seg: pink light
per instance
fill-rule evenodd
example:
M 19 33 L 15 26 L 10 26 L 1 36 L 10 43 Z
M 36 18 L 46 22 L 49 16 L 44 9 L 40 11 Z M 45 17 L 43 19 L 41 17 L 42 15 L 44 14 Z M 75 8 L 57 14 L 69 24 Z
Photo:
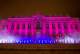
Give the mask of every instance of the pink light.
M 59 38 L 58 33 L 58 24 L 59 23 L 55 22 L 56 34 L 56 38 L 58 39 Z
M 26 21 L 25 25 L 26 23 L 25 28 L 25 33 L 27 36 L 28 32 L 28 25 Z
M 68 33 L 71 33 L 72 32 L 71 27 L 71 23 L 68 23 Z
M 52 27 L 52 23 L 50 21 L 49 26 L 49 30 L 51 39 L 52 38 L 52 34 L 53 32 Z
M 80 21 L 78 24 L 78 30 L 80 33 Z
M 0 31 L 2 31 L 2 25 L 0 25 Z
M 34 39 L 35 34 L 37 31 L 36 32 L 36 27 L 34 26 L 37 26 L 33 23 L 32 22 L 31 31 L 32 35 L 32 39 Z
M 64 31 L 64 28 L 63 23 L 61 23 L 62 32 L 63 36 L 62 34 L 63 37 L 65 33 Z
M 53 33 L 54 33 L 54 35 L 56 35 L 57 40 L 58 38 L 61 38 L 59 37 L 60 35 L 59 32 L 61 32 L 61 36 L 65 36 L 66 33 L 68 34 L 71 33 L 77 30 L 75 29 L 75 23 L 77 23 L 78 24 L 78 30 L 77 31 L 80 32 L 80 21 L 77 20 L 77 19 L 73 19 L 71 17 L 66 17 L 67 16 L 59 17 L 59 16 L 58 17 L 57 16 L 56 17 L 49 17 L 48 16 L 46 17 L 46 16 L 42 16 L 41 18 L 40 16 L 34 16 L 34 17 L 20 17 L 20 18 L 15 17 L 15 18 L 8 18 L 8 20 L 5 21 L 5 20 L 2 20 L 2 25 L 0 26 L 1 30 L 3 26 L 5 26 L 8 25 L 8 32 L 10 32 L 11 31 L 11 24 L 14 23 L 14 33 L 16 33 L 19 32 L 20 35 L 23 35 L 25 33 L 26 34 L 26 37 L 30 31 L 30 34 L 32 34 L 32 37 L 30 37 L 34 39 L 36 36 L 37 33 L 40 32 L 40 35 L 43 35 L 41 37 L 44 37 L 45 36 L 46 38 L 47 32 L 50 35 L 50 38 L 53 38 Z M 38 30 L 36 29 L 36 25 L 39 20 L 42 29 L 41 30 Z M 28 24 L 31 24 L 31 29 L 28 29 Z M 54 22 L 54 26 L 56 27 L 54 29 L 52 28 L 52 24 Z M 46 24 L 49 24 L 49 29 L 46 28 Z M 64 23 L 66 23 L 67 24 L 67 29 L 65 28 Z M 25 29 L 23 29 L 23 24 L 25 24 Z M 19 30 L 17 28 L 18 23 L 20 26 L 19 26 Z M 59 28 L 59 24 L 60 24 L 60 28 Z M 66 29 L 66 32 L 65 32 Z M 58 24 L 58 23 L 60 23 Z M 37 31 L 39 31 L 37 32 Z M 54 32 L 54 31 L 56 31 Z M 55 33 L 55 32 L 57 32 Z M 6 21 L 7 21 L 7 22 Z M 72 27 L 71 27 L 72 26 Z M 49 32 L 49 33 L 48 32 Z M 23 34 L 22 33 L 23 33 Z M 38 35 L 37 36 L 38 36 Z
M 18 23 L 20 24 L 19 34 L 23 33 L 22 32 L 22 23 Z
M 12 23 L 8 22 L 8 28 L 7 29 L 9 33 L 11 30 L 11 24 Z
M 45 23 L 43 23 L 42 28 L 42 33 L 45 34 L 46 34 L 46 28 L 44 27 L 46 27 Z
M 17 22 L 14 22 L 14 31 L 16 34 L 17 30 L 17 28 L 16 30 L 17 26 Z

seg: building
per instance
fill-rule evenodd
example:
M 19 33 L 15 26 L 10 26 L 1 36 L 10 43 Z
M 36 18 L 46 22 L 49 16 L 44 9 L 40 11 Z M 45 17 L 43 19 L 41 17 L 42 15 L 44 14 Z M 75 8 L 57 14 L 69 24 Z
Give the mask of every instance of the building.
M 44 16 L 34 16 L 30 17 L 13 17 L 15 18 L 10 17 L 6 20 L 2 19 L 3 20 L 0 20 L 1 21 L 0 24 L 0 31 L 4 30 L 5 28 L 7 32 L 18 36 L 21 37 L 26 38 L 24 37 L 29 38 L 35 39 L 36 38 L 36 39 L 39 38 L 46 38 L 47 37 L 51 39 L 57 39 L 57 40 L 61 37 L 66 37 L 64 36 L 69 35 L 75 32 L 80 32 L 80 22 L 79 18 L 74 18 L 67 16 L 59 16 L 61 17 L 57 16 L 59 17 L 53 16 L 54 17 Z M 37 36 L 41 35 L 42 36 L 38 37 Z

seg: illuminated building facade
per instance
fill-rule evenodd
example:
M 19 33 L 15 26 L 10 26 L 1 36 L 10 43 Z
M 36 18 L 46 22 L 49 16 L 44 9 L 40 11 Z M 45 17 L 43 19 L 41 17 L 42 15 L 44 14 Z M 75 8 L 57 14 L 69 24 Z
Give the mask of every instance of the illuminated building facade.
M 72 36 L 70 37 L 74 36 L 71 34 L 76 33 L 80 33 L 80 20 L 77 18 L 73 18 L 68 16 L 64 16 L 56 17 L 57 16 L 50 17 L 46 16 L 48 17 L 44 16 L 33 16 L 31 17 L 13 17 L 15 18 L 10 17 L 6 20 L 2 19 L 0 23 L 0 31 L 5 30 L 9 33 L 14 35 L 18 37 L 20 37 L 21 41 L 23 39 L 28 40 L 29 38 L 30 42 L 32 39 L 33 41 L 36 40 L 40 40 L 38 41 L 43 40 L 41 41 L 42 43 L 47 41 L 43 41 L 46 40 L 51 40 L 52 42 L 49 43 L 56 42 L 60 42 L 61 41 L 60 38 L 66 39 L 65 38 L 65 36 L 70 36 L 68 37 Z M 71 41 L 70 44 L 72 41 L 76 42 L 74 40 L 70 40 Z M 80 36 L 80 34 L 77 34 L 77 36 Z M 54 39 L 56 41 L 53 41 Z M 69 42 L 68 39 L 67 41 Z

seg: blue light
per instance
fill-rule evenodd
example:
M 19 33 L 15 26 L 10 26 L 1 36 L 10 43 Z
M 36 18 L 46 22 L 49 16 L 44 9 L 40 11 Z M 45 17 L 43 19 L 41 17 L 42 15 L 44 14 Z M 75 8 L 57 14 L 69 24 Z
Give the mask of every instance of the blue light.
M 16 39 L 15 43 L 20 44 L 54 44 L 56 42 L 52 40 L 29 40 L 25 39 L 27 40 L 19 40 L 17 41 Z

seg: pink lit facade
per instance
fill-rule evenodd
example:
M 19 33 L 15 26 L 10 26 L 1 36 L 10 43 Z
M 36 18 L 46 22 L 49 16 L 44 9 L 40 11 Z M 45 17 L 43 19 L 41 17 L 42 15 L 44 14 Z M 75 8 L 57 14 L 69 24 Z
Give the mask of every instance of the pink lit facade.
M 69 33 L 69 34 L 75 32 L 80 32 L 80 22 L 78 18 L 66 17 L 47 17 L 43 16 L 39 17 L 35 16 L 36 17 L 30 17 L 16 18 L 18 17 L 12 18 L 10 17 L 6 20 L 2 20 L 4 19 L 0 20 L 0 31 L 4 30 L 5 28 L 7 31 L 7 32 L 17 35 L 22 35 L 23 34 L 26 38 L 30 32 L 32 38 L 34 39 L 36 35 L 38 32 L 42 35 L 44 35 L 41 37 L 46 37 L 46 35 L 49 35 L 50 38 L 53 38 L 54 37 L 58 39 L 59 37 L 63 37 Z M 37 25 L 38 24 L 40 25 Z M 37 27 L 39 28 L 36 28 Z

